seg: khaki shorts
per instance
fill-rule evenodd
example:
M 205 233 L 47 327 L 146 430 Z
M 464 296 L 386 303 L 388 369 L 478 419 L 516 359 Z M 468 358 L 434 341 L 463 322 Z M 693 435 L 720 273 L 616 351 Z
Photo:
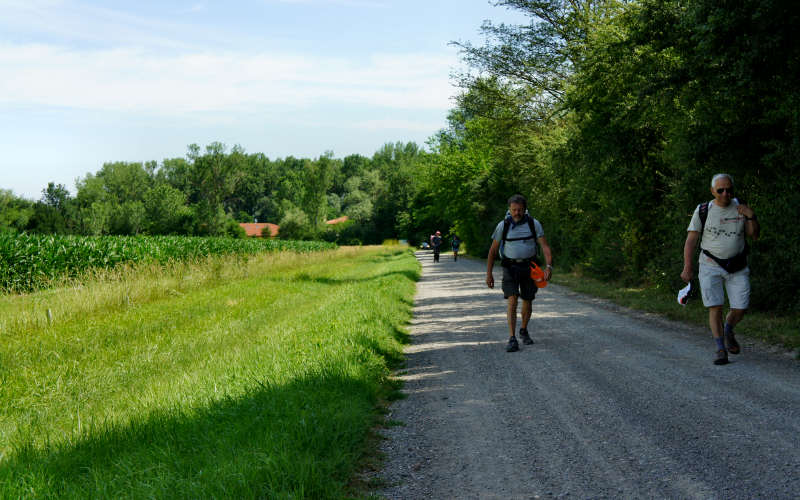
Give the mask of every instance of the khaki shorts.
M 729 273 L 714 263 L 703 262 L 701 257 L 698 275 L 702 294 L 703 304 L 707 307 L 724 306 L 725 292 L 727 292 L 729 304 L 732 309 L 747 309 L 749 305 L 750 287 L 749 277 L 750 271 L 748 267 L 734 273 Z

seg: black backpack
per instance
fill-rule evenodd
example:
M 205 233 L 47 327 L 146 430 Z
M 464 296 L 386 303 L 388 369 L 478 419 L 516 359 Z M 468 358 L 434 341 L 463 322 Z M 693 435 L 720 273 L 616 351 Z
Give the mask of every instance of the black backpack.
M 534 221 L 534 219 L 526 212 L 524 216 L 530 228 L 531 236 L 515 238 L 509 238 L 507 237 L 512 219 L 510 216 L 504 217 L 503 224 L 504 224 L 501 238 L 501 243 L 505 243 L 507 241 L 518 241 L 532 239 L 536 242 L 536 231 Z M 536 244 L 536 250 L 532 259 L 538 266 L 540 263 L 537 255 L 539 250 L 539 245 Z M 507 259 L 501 255 L 502 259 L 504 263 Z

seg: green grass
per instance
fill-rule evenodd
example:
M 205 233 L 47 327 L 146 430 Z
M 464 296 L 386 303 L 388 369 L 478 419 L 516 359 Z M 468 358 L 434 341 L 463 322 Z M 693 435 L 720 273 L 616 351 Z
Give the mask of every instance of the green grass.
M 564 285 L 577 292 L 608 299 L 617 304 L 639 310 L 655 313 L 671 319 L 703 326 L 708 326 L 708 311 L 703 305 L 699 294 L 693 294 L 686 306 L 679 305 L 676 299 L 678 290 L 649 287 L 628 287 L 618 283 L 603 282 L 577 273 L 556 273 L 553 277 L 553 283 Z M 736 329 L 738 333 L 793 350 L 800 349 L 800 319 L 795 315 L 779 316 L 772 312 L 762 312 L 750 309 Z
M 0 369 L 2 411 L 0 423 L 0 497 L 5 498 L 214 498 L 340 498 L 352 493 L 348 485 L 369 448 L 369 434 L 380 418 L 380 404 L 395 388 L 389 379 L 390 368 L 400 360 L 419 267 L 410 252 L 401 248 L 341 249 L 313 254 L 279 253 L 248 258 L 216 257 L 200 263 L 160 267 L 127 268 L 79 287 L 1 298 Z M 54 309 L 52 324 L 46 319 L 45 308 Z

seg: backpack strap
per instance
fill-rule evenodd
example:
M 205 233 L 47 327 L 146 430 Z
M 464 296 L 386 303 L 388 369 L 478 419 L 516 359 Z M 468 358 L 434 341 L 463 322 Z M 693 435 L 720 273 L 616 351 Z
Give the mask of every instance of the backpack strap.
M 528 214 L 526 214 L 527 222 L 531 232 L 531 236 L 515 238 L 509 238 L 507 237 L 510 227 L 510 217 L 506 217 L 503 222 L 504 224 L 501 240 L 502 242 L 509 241 L 516 241 L 532 239 L 536 240 L 537 238 L 535 226 L 533 218 Z
M 506 259 L 503 255 L 503 248 L 506 241 L 517 241 L 533 239 L 536 244 L 537 236 L 533 217 L 526 213 L 527 222 L 531 232 L 531 236 L 515 238 L 508 238 L 507 236 L 510 228 L 511 218 L 509 217 L 504 218 L 503 223 L 504 224 L 501 238 L 500 253 L 501 259 Z M 536 251 L 532 257 L 536 262 L 539 248 L 537 243 L 536 245 Z
M 705 202 L 698 205 L 698 213 L 701 224 L 700 237 L 700 241 L 702 241 L 703 231 L 704 233 L 704 228 L 708 215 L 709 207 L 709 203 Z

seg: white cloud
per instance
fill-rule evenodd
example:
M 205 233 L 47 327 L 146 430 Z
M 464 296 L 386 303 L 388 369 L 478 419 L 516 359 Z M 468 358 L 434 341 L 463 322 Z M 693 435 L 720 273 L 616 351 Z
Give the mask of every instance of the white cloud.
M 231 51 L 191 51 L 175 54 L 135 48 L 80 49 L 41 44 L 15 45 L 0 45 L 0 65 L 8 77 L 0 80 L 0 104 L 12 105 L 74 108 L 107 111 L 138 111 L 168 115 L 199 111 L 246 111 L 273 106 L 304 107 L 334 103 L 360 104 L 393 108 L 424 109 L 449 109 L 453 90 L 447 77 L 456 58 L 445 55 L 387 54 L 372 55 L 367 61 L 292 54 L 248 54 Z
M 168 49 L 174 48 L 179 49 L 191 46 L 197 31 L 196 27 L 180 21 L 165 20 L 155 17 L 148 17 L 121 10 L 92 5 L 84 2 L 65 0 L 0 0 L 0 8 L 3 14 L 0 18 L 0 27 L 7 33 L 22 33 L 27 40 L 30 36 L 61 39 L 71 44 L 78 43 L 86 43 L 108 46 L 130 45 L 140 47 L 147 46 Z M 223 44 L 227 38 L 225 34 L 216 31 L 211 27 L 203 27 L 203 42 Z M 191 6 L 190 11 L 197 12 L 205 6 L 199 3 Z

